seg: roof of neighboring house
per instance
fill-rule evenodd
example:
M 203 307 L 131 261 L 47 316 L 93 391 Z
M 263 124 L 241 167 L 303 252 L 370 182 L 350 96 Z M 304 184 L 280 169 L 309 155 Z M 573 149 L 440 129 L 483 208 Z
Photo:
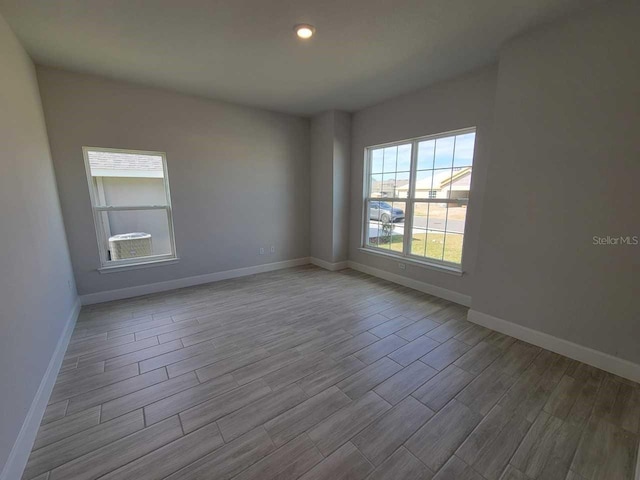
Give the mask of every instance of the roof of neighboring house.
M 92 176 L 133 177 L 143 177 L 162 178 L 164 175 L 162 157 L 158 155 L 151 155 L 101 151 L 93 151 L 89 150 L 87 153 Z
M 416 190 L 439 190 L 451 182 L 455 181 L 464 176 L 471 173 L 471 167 L 462 167 L 464 168 L 454 169 L 453 175 L 449 169 L 440 171 L 436 170 L 437 173 L 429 175 L 426 177 L 416 182 Z M 408 190 L 410 185 L 404 185 L 397 188 L 397 190 Z

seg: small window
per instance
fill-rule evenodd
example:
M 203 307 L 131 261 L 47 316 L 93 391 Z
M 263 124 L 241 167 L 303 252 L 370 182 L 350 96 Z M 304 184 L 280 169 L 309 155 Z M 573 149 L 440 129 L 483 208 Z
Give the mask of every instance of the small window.
M 161 152 L 137 151 L 87 147 L 83 147 L 86 168 L 102 267 L 109 267 L 162 261 L 176 258 L 170 195 L 166 159 L 166 155 Z
M 471 182 L 476 129 L 466 129 L 457 132 L 435 135 L 366 149 L 365 198 L 363 226 L 363 247 L 461 271 L 464 234 Z

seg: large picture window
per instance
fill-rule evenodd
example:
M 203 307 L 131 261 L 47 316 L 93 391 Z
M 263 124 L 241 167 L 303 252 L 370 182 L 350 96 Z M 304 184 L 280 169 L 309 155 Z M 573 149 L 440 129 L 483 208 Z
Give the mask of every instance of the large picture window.
M 475 137 L 475 128 L 468 129 L 367 148 L 366 153 L 363 243 L 364 248 L 457 270 L 461 270 L 467 208 L 471 183 Z
M 97 236 L 101 267 L 106 268 L 170 260 L 176 258 L 168 175 L 165 154 L 161 152 L 137 151 L 87 147 L 83 147 L 84 157 Z

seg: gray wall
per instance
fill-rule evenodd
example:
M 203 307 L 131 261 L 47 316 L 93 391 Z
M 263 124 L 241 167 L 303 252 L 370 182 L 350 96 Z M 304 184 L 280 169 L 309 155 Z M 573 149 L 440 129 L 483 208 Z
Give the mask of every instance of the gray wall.
M 5 22 L 0 15 L 0 54 L 2 73 L 0 77 L 0 217 L 0 332 L 0 466 L 4 465 L 20 430 L 77 298 L 69 258 L 35 71 L 32 63 Z
M 479 230 L 482 211 L 482 202 L 487 166 L 489 162 L 489 138 L 492 130 L 493 106 L 497 68 L 490 66 L 455 79 L 435 85 L 415 93 L 396 98 L 353 114 L 352 127 L 351 184 L 351 213 L 349 245 L 349 260 L 467 295 L 471 293 L 477 255 Z M 408 264 L 405 271 L 398 268 L 398 261 L 360 252 L 362 233 L 363 183 L 364 149 L 368 146 L 459 129 L 476 125 L 477 130 L 472 187 L 466 226 L 463 264 L 464 276 L 458 276 Z
M 311 143 L 310 160 L 311 182 L 311 212 L 310 225 L 311 235 L 310 246 L 311 256 L 330 263 L 347 261 L 348 255 L 350 151 L 351 131 L 351 115 L 345 112 L 329 111 L 315 116 L 311 120 Z
M 329 262 L 333 262 L 333 129 L 333 112 L 329 111 L 315 116 L 311 119 L 310 154 L 310 197 L 311 201 L 310 228 L 310 256 Z
M 636 362 L 640 364 L 640 302 L 638 276 L 640 269 L 640 246 L 593 246 L 593 236 L 640 235 L 640 144 L 638 140 L 640 123 L 640 2 L 620 1 L 519 38 L 505 47 L 500 58 L 492 159 L 489 168 L 472 307 L 479 311 Z
M 67 235 L 79 292 L 86 294 L 309 256 L 309 121 L 302 118 L 188 96 L 151 88 L 53 69 L 38 67 L 38 75 L 60 193 L 60 199 L 67 226 Z M 82 154 L 82 145 L 166 152 L 174 214 L 175 237 L 180 260 L 177 264 L 101 275 L 97 270 L 99 259 Z M 265 247 L 265 255 L 259 255 L 259 247 Z M 271 245 L 275 245 L 275 254 L 268 253 Z
M 351 153 L 351 125 L 352 117 L 350 113 L 334 111 L 334 137 L 333 160 L 333 210 L 334 214 L 333 223 L 333 254 L 334 262 L 346 261 L 348 257 L 349 224 L 350 216 L 350 171 L 351 163 L 350 159 Z

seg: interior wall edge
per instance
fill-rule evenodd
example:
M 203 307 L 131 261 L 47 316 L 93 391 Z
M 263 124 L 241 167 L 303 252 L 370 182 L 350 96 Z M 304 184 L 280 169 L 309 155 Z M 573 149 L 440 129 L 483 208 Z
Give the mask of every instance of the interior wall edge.
M 310 257 L 310 263 L 317 266 L 330 271 L 335 271 L 342 270 L 348 268 L 348 261 L 332 262 L 328 262 L 319 258 L 314 257 Z
M 431 284 L 413 279 L 402 275 L 395 274 L 390 272 L 349 260 L 348 267 L 361 272 L 416 290 L 468 307 L 471 305 L 471 296 Z
M 500 318 L 472 309 L 468 313 L 468 321 L 488 328 L 565 356 L 635 382 L 640 382 L 640 365 L 632 362 L 552 335 L 520 325 L 511 321 Z
M 36 437 L 52 391 L 54 386 L 81 309 L 80 297 L 77 297 L 65 325 L 64 330 L 59 340 L 35 395 L 21 429 L 0 475 L 0 480 L 16 480 L 21 478 Z
M 194 276 L 186 277 L 160 282 L 141 285 L 120 289 L 104 291 L 81 295 L 80 297 L 82 305 L 89 305 L 128 298 L 132 298 L 149 294 L 163 292 L 198 285 L 204 284 L 266 272 L 310 264 L 310 257 L 300 257 L 302 258 L 293 259 L 277 262 L 258 265 Z

